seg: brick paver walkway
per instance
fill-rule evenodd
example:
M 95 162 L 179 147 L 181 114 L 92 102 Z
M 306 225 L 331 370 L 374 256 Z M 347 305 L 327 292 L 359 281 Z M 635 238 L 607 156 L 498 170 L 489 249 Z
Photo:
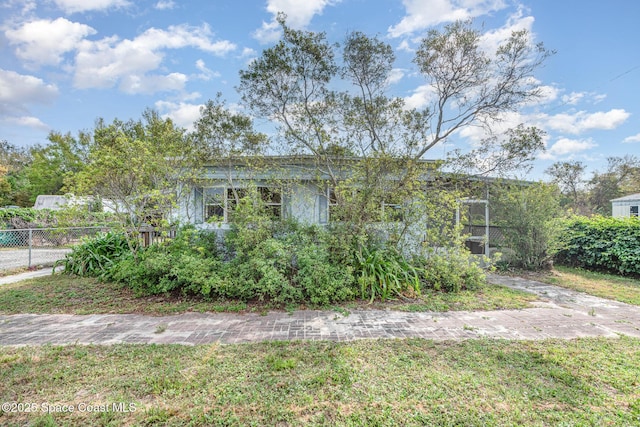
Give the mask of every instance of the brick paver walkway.
M 552 338 L 572 338 L 590 336 L 616 337 L 622 335 L 640 337 L 640 307 L 594 297 L 549 285 L 523 279 L 491 276 L 490 281 L 536 293 L 543 301 L 535 303 L 535 308 L 476 312 L 412 313 L 378 310 L 353 310 L 347 315 L 332 311 L 271 312 L 267 314 L 191 313 L 161 317 L 141 315 L 45 315 L 24 314 L 0 316 L 0 345 L 151 343 L 170 343 L 191 345 L 217 342 L 224 343 L 240 343 L 273 340 L 349 340 L 371 338 L 394 338 L 417 337 L 436 340 L 455 340 L 485 337 L 522 340 Z

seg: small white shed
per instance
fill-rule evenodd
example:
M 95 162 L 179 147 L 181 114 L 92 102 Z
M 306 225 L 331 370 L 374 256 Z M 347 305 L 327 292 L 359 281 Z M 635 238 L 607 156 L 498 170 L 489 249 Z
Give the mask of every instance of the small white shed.
M 612 206 L 612 217 L 639 217 L 640 197 L 640 193 L 633 194 L 611 200 Z

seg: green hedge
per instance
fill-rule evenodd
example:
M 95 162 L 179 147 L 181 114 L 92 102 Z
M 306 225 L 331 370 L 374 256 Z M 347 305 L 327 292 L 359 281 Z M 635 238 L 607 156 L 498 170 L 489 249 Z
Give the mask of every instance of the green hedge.
M 596 216 L 591 218 L 581 217 L 575 217 L 567 221 L 563 230 L 558 237 L 559 250 L 555 257 L 555 261 L 560 264 L 593 270 L 610 272 L 622 275 L 640 277 L 640 218 L 616 218 Z

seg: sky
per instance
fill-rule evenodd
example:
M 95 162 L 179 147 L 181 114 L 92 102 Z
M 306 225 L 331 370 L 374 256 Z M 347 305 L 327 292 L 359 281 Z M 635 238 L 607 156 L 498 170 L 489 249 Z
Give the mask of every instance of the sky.
M 535 75 L 544 89 L 542 98 L 524 110 L 504 115 L 504 125 L 531 124 L 545 130 L 546 152 L 539 154 L 529 179 L 545 179 L 544 170 L 556 161 L 583 161 L 591 172 L 605 169 L 607 156 L 640 155 L 640 1 L 634 0 L 218 0 L 5 0 L 0 7 L 0 139 L 21 147 L 45 144 L 50 131 L 65 133 L 92 129 L 96 119 L 139 119 L 146 108 L 152 108 L 189 130 L 199 115 L 199 107 L 220 92 L 230 107 L 243 112 L 236 89 L 239 72 L 280 37 L 275 17 L 282 10 L 292 28 L 326 32 L 330 41 L 340 42 L 352 30 L 381 38 L 395 49 L 397 58 L 388 90 L 390 95 L 404 98 L 408 106 L 423 107 L 431 91 L 411 60 L 421 39 L 428 31 L 460 19 L 473 19 L 475 27 L 484 33 L 482 42 L 491 47 L 515 30 L 528 29 L 535 41 L 556 52 Z M 476 127 L 459 132 L 426 157 L 441 158 L 449 149 L 473 147 L 483 137 Z

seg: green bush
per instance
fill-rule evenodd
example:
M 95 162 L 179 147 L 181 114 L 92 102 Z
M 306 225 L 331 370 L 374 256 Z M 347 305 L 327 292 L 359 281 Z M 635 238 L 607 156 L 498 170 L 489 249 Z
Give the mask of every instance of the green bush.
M 325 232 L 315 227 L 302 227 L 294 223 L 282 223 L 277 225 L 269 225 L 271 236 L 261 241 L 254 240 L 257 230 L 251 227 L 237 228 L 225 240 L 235 255 L 228 261 L 223 261 L 227 255 L 213 233 L 186 228 L 179 231 L 173 240 L 138 251 L 135 258 L 131 255 L 120 259 L 110 270 L 111 277 L 132 289 L 138 295 L 147 295 L 178 291 L 210 298 L 230 298 L 244 301 L 261 300 L 277 305 L 300 302 L 324 305 L 353 298 L 355 294 L 353 276 L 350 269 L 330 264 L 328 246 L 324 242 Z M 256 246 L 251 247 L 249 241 Z
M 110 278 L 110 271 L 119 260 L 124 257 L 131 256 L 131 249 L 126 236 L 122 233 L 110 232 L 106 233 L 101 233 L 94 237 L 87 239 L 81 244 L 73 247 L 70 253 L 65 256 L 65 258 L 55 263 L 54 268 L 62 264 L 65 274 L 72 274 L 80 276 L 91 276 L 105 278 Z
M 131 254 L 120 259 L 116 264 L 112 266 L 110 274 L 113 280 L 126 284 L 138 295 L 160 294 L 177 290 L 181 290 L 187 293 L 199 294 L 206 297 L 216 294 L 215 289 L 223 285 L 216 283 L 222 264 L 218 257 L 218 250 L 215 234 L 197 231 L 191 227 L 179 229 L 175 238 L 150 247 L 138 250 L 135 257 Z
M 555 257 L 556 263 L 593 270 L 611 272 L 616 274 L 640 277 L 640 218 L 616 218 L 596 216 L 591 218 L 581 217 L 575 217 L 566 221 L 563 230 L 558 234 L 557 239 L 559 249 Z
M 395 250 L 379 248 L 365 248 L 356 253 L 356 273 L 360 287 L 362 298 L 368 298 L 372 301 L 377 298 L 385 300 L 408 291 L 419 293 L 420 289 L 418 272 L 404 257 Z
M 486 277 L 482 268 L 470 258 L 469 254 L 465 252 L 454 252 L 444 255 L 432 255 L 427 258 L 415 261 L 421 267 L 417 270 L 421 272 L 421 283 L 423 287 L 446 292 L 458 292 L 462 290 L 474 290 L 480 288 L 485 282 Z
M 535 270 L 550 268 L 553 254 L 551 249 L 552 238 L 557 231 L 557 219 L 561 214 L 559 205 L 557 188 L 547 184 L 539 183 L 526 186 L 504 186 L 495 191 L 491 201 L 494 213 L 494 222 L 501 228 L 504 238 L 501 246 L 504 250 L 504 258 L 502 262 L 514 267 Z
M 297 254 L 297 272 L 294 279 L 300 286 L 310 302 L 314 304 L 323 306 L 331 303 L 352 300 L 355 296 L 353 269 L 349 266 L 336 265 L 330 261 L 330 254 L 327 246 L 320 244 L 312 244 L 301 248 Z

